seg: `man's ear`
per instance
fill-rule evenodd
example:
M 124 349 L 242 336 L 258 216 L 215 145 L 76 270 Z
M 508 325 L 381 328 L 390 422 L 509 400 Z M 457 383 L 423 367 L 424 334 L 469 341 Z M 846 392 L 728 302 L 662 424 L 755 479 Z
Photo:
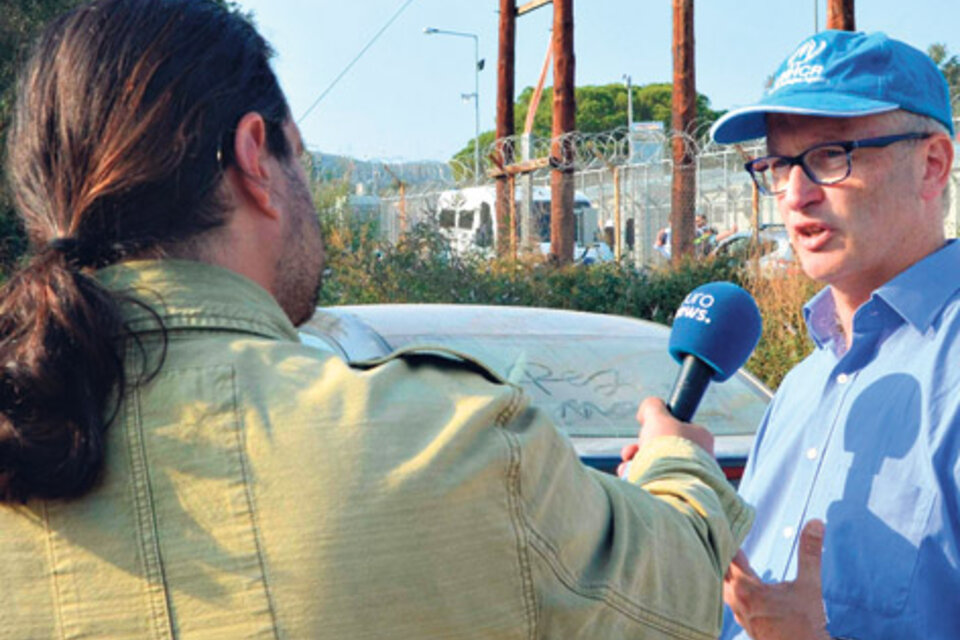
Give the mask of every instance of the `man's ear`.
M 954 149 L 952 141 L 947 135 L 939 134 L 934 134 L 927 142 L 923 159 L 924 163 L 921 188 L 921 197 L 926 200 L 938 196 L 947 186 L 949 180 L 953 162 Z
M 279 217 L 279 212 L 271 200 L 270 182 L 274 177 L 275 167 L 268 162 L 271 157 L 267 145 L 266 123 L 259 113 L 251 112 L 244 115 L 237 125 L 233 143 L 237 174 L 237 185 L 245 197 L 270 217 Z

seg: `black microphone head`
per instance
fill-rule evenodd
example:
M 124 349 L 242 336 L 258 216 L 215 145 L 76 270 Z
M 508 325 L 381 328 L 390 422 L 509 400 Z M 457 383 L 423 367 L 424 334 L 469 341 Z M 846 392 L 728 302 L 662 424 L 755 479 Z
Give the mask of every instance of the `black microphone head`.
M 668 348 L 672 357 L 680 364 L 688 354 L 706 363 L 714 372 L 712 379 L 718 382 L 723 382 L 734 374 L 746 361 L 759 341 L 762 325 L 761 317 L 757 304 L 749 293 L 731 282 L 713 282 L 698 287 L 687 296 L 675 314 Z

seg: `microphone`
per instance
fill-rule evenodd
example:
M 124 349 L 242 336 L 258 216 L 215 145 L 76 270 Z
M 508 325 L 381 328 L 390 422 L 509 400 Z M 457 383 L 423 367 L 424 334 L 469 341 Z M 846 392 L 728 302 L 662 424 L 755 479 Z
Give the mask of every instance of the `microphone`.
M 669 353 L 681 366 L 666 406 L 673 416 L 684 422 L 690 422 L 708 386 L 711 381 L 723 382 L 732 376 L 746 361 L 759 341 L 762 325 L 760 312 L 752 296 L 742 288 L 730 282 L 711 282 L 698 287 L 688 294 L 675 314 L 668 349 Z

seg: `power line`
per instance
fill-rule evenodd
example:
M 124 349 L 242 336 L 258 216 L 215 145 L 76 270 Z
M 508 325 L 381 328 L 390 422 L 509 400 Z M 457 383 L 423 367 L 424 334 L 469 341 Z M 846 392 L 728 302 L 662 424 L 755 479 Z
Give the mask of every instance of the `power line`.
M 319 96 L 301 116 L 297 121 L 298 126 L 333 88 L 349 71 L 352 67 L 392 24 L 400 15 L 414 0 L 407 0 L 362 49 Z

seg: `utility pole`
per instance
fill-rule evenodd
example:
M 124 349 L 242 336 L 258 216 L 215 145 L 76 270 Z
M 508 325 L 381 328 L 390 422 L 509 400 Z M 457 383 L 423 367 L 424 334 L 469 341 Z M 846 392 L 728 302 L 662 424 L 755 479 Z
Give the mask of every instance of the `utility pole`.
M 828 0 L 827 28 L 832 29 L 848 31 L 855 31 L 854 8 L 854 0 Z
M 693 253 L 696 173 L 696 150 L 690 138 L 696 118 L 696 89 L 694 70 L 694 0 L 673 0 L 673 65 L 674 71 L 672 101 L 673 155 L 673 171 L 670 220 L 671 228 L 671 249 L 672 259 L 675 264 Z
M 515 78 L 516 6 L 516 0 L 500 0 L 500 11 L 498 49 L 498 69 L 496 131 L 498 153 L 500 162 L 505 166 L 514 163 L 514 150 L 512 145 L 504 145 L 503 140 L 515 135 L 514 107 Z M 503 257 L 509 250 L 509 241 L 511 234 L 509 213 L 515 204 L 510 182 L 507 175 L 496 178 L 496 194 L 497 254 Z
M 574 193 L 573 168 L 573 142 L 560 136 L 575 130 L 575 73 L 573 0 L 554 0 L 553 39 L 554 52 L 553 139 L 551 154 L 559 165 L 551 173 L 551 257 L 559 264 L 572 263 L 574 246 L 575 222 L 573 213 Z

